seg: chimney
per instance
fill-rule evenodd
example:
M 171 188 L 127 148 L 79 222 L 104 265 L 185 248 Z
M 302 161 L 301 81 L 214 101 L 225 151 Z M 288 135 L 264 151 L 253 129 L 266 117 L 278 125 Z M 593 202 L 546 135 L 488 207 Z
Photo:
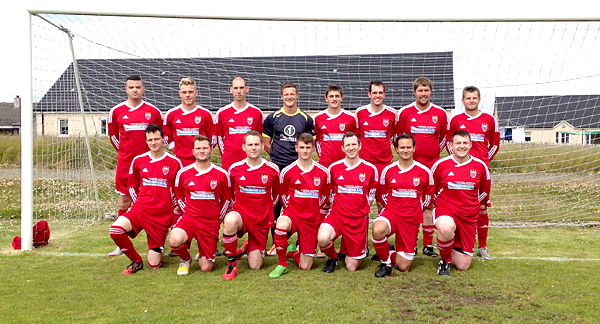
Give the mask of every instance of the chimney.
M 21 108 L 21 98 L 17 95 L 14 99 L 14 108 L 18 109 Z

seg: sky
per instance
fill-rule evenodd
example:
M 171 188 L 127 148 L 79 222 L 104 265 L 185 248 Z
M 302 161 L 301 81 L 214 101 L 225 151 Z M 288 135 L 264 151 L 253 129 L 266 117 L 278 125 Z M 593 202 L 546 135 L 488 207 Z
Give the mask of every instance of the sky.
M 77 36 L 124 49 L 119 43 L 128 44 L 138 41 L 136 55 L 144 57 L 206 57 L 292 55 L 375 54 L 453 50 L 455 67 L 455 85 L 459 88 L 467 84 L 477 84 L 482 90 L 483 106 L 490 108 L 494 97 L 506 95 L 600 94 L 600 40 L 599 22 L 480 22 L 476 23 L 450 22 L 295 22 L 202 20 L 190 25 L 191 20 L 177 20 L 175 26 L 155 24 L 156 19 L 132 19 L 108 18 L 72 19 L 51 15 L 50 18 L 73 31 Z M 27 96 L 28 36 L 28 9 L 34 11 L 108 12 L 106 8 L 118 8 L 120 13 L 163 15 L 197 15 L 219 17 L 229 17 L 341 19 L 425 20 L 472 19 L 488 20 L 509 19 L 593 19 L 587 13 L 562 3 L 551 8 L 511 1 L 479 8 L 470 8 L 466 1 L 430 1 L 425 4 L 414 3 L 398 6 L 398 2 L 384 1 L 362 7 L 343 6 L 327 8 L 316 1 L 309 1 L 290 10 L 281 7 L 281 2 L 265 1 L 263 6 L 247 6 L 247 2 L 230 1 L 227 6 L 190 4 L 189 8 L 126 4 L 109 0 L 100 5 L 57 1 L 50 3 L 26 0 L 0 11 L 0 23 L 3 27 L 2 42 L 14 50 L 3 51 L 2 72 L 4 78 L 0 79 L 0 102 L 11 102 L 15 95 Z M 47 70 L 45 80 L 33 80 L 36 101 L 62 72 L 66 63 L 52 58 L 68 48 L 67 40 L 45 24 L 38 24 L 45 27 L 35 31 L 47 35 L 50 49 L 42 58 L 34 58 L 35 71 Z M 131 56 L 129 50 L 118 52 L 87 42 L 84 48 L 78 48 L 79 58 L 114 57 Z M 89 26 L 103 26 L 103 33 Z M 200 32 L 190 34 L 196 27 Z

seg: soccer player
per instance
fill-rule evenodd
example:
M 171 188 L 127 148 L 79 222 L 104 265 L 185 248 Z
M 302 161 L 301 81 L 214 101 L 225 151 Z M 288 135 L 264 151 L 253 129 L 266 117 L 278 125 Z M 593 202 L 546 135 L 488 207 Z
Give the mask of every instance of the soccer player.
M 223 242 L 226 255 L 230 263 L 222 279 L 233 280 L 238 273 L 237 259 L 238 255 L 237 249 L 238 238 L 248 232 L 248 241 L 247 248 L 249 269 L 257 270 L 261 268 L 266 251 L 266 246 L 269 229 L 274 226 L 273 207 L 278 200 L 279 182 L 279 168 L 273 163 L 265 160 L 260 156 L 264 146 L 261 133 L 254 131 L 249 131 L 243 138 L 243 149 L 248 157 L 231 165 L 229 173 L 233 194 L 233 210 L 226 214 L 223 223 Z
M 334 240 L 341 235 L 346 251 L 345 263 L 348 271 L 355 271 L 361 266 L 361 261 L 367 254 L 368 215 L 370 211 L 370 205 L 375 199 L 378 177 L 377 168 L 359 157 L 361 146 L 360 137 L 351 131 L 342 136 L 342 142 L 345 158 L 330 165 L 329 174 L 332 191 L 333 201 L 329 213 L 320 227 L 318 233 L 318 243 L 322 252 L 326 254 L 329 258 L 326 263 L 323 271 L 327 273 L 333 273 L 338 262 L 338 255 L 334 248 Z
M 175 183 L 175 193 L 179 206 L 183 212 L 183 216 L 179 219 L 171 232 L 169 243 L 173 252 L 181 258 L 180 265 L 177 271 L 178 275 L 188 275 L 192 258 L 188 251 L 193 238 L 197 239 L 199 254 L 199 264 L 201 271 L 206 272 L 211 271 L 214 267 L 217 246 L 219 238 L 219 231 L 221 222 L 230 204 L 231 192 L 230 182 L 226 171 L 211 163 L 212 143 L 210 138 L 200 135 L 195 135 L 193 142 L 193 151 L 196 162 L 181 169 L 177 175 Z
M 142 258 L 135 249 L 129 237 L 134 238 L 144 229 L 147 234 L 149 252 L 147 261 L 149 268 L 154 269 L 159 268 L 162 263 L 163 251 L 169 228 L 172 223 L 172 215 L 176 202 L 173 192 L 176 176 L 182 165 L 178 159 L 164 151 L 164 132 L 159 124 L 150 124 L 145 131 L 146 141 L 150 151 L 139 155 L 134 158 L 130 167 L 128 182 L 128 190 L 133 203 L 132 207 L 123 215 L 118 217 L 111 227 L 109 232 L 112 239 L 122 251 L 132 262 L 121 274 L 128 275 L 135 273 L 143 268 Z
M 432 81 L 425 77 L 419 77 L 413 83 L 413 91 L 416 98 L 415 102 L 400 109 L 397 114 L 396 121 L 396 134 L 410 134 L 414 137 L 416 142 L 414 155 L 414 159 L 430 169 L 439 158 L 440 153 L 445 146 L 446 141 L 447 121 L 447 114 L 444 109 L 430 102 L 430 98 L 432 91 Z M 434 229 L 432 214 L 432 206 L 424 211 L 423 216 L 423 254 L 434 257 L 437 256 L 432 244 Z
M 147 126 L 151 124 L 162 124 L 163 120 L 160 110 L 142 99 L 145 88 L 140 77 L 132 74 L 126 81 L 125 91 L 127 92 L 128 100 L 117 105 L 110 110 L 107 121 L 109 135 L 111 143 L 117 151 L 117 159 L 115 181 L 115 191 L 119 194 L 118 203 L 118 216 L 123 215 L 131 207 L 132 203 L 127 191 L 129 169 L 134 157 L 148 151 L 148 147 L 144 133 Z M 120 247 L 116 247 L 114 251 L 109 254 L 109 256 L 117 256 L 122 255 Z
M 469 154 L 485 162 L 489 170 L 490 162 L 498 152 L 500 141 L 499 128 L 496 119 L 490 114 L 480 111 L 478 107 L 481 99 L 479 88 L 472 86 L 468 86 L 463 89 L 463 96 L 462 101 L 465 108 L 465 112 L 454 116 L 449 121 L 447 134 L 452 134 L 458 130 L 464 130 L 470 133 L 472 144 L 472 148 Z M 487 208 L 489 203 L 489 195 L 488 201 L 481 204 L 477 223 L 478 245 L 477 254 L 485 259 L 491 259 L 487 246 L 487 242 L 489 219 Z M 448 140 L 448 152 L 452 155 L 452 150 Z
M 206 136 L 211 140 L 211 144 L 216 142 L 216 134 L 212 116 L 209 110 L 197 105 L 196 100 L 198 93 L 196 86 L 196 82 L 190 78 L 182 78 L 179 83 L 179 94 L 182 101 L 180 105 L 171 109 L 166 113 L 163 126 L 165 134 L 165 140 L 168 146 L 181 161 L 184 166 L 195 163 L 197 161 L 193 153 L 193 143 L 195 136 L 200 135 Z
M 297 101 L 299 96 L 297 86 L 289 81 L 281 85 L 280 92 L 283 103 L 283 107 L 279 110 L 270 114 L 265 118 L 263 128 L 263 141 L 265 145 L 265 151 L 270 154 L 271 160 L 274 163 L 282 170 L 287 166 L 297 160 L 298 154 L 295 149 L 296 139 L 299 134 L 304 132 L 314 134 L 314 122 L 312 118 L 298 108 Z M 275 225 L 281 212 L 281 201 L 279 201 L 274 208 Z M 267 253 L 269 255 L 276 255 L 275 248 L 275 243 Z M 275 226 L 270 231 L 275 242 Z
M 222 164 L 223 169 L 228 170 L 232 164 L 246 158 L 246 154 L 242 149 L 244 135 L 252 129 L 261 133 L 263 129 L 263 115 L 260 109 L 250 104 L 246 100 L 246 96 L 249 90 L 245 80 L 240 77 L 236 77 L 232 82 L 230 90 L 235 100 L 232 103 L 221 108 L 216 112 L 215 121 L 217 140 L 221 154 Z
M 339 160 L 344 158 L 344 151 L 341 149 L 343 136 L 348 132 L 358 133 L 358 120 L 355 114 L 341 108 L 341 104 L 343 100 L 343 90 L 339 85 L 331 84 L 327 86 L 325 94 L 325 99 L 328 104 L 327 110 L 317 113 L 314 118 L 315 122 L 316 146 L 320 164 L 326 167 Z
M 285 208 L 276 224 L 274 240 L 279 261 L 278 266 L 270 273 L 269 277 L 278 278 L 283 274 L 287 273 L 287 257 L 292 257 L 301 269 L 308 270 L 312 268 L 317 249 L 317 234 L 323 218 L 320 210 L 330 192 L 327 169 L 311 159 L 314 148 L 314 137 L 308 133 L 302 133 L 297 138 L 295 149 L 298 154 L 298 160 L 281 170 L 280 181 L 280 196 Z M 298 232 L 299 252 L 293 244 L 288 245 L 288 232 L 293 233 Z
M 480 209 L 480 205 L 486 201 L 490 188 L 490 174 L 487 165 L 481 160 L 471 156 L 469 152 L 472 146 L 471 138 L 468 132 L 459 129 L 451 137 L 451 143 L 452 155 L 441 159 L 434 164 L 432 172 L 436 188 L 435 193 L 434 223 L 437 230 L 437 242 L 441 258 L 438 268 L 438 275 L 450 275 L 450 264 L 454 265 L 457 270 L 467 270 L 470 266 L 474 250 L 476 227 Z
M 362 147 L 360 153 L 360 157 L 374 165 L 381 175 L 384 168 L 391 163 L 393 156 L 391 148 L 392 142 L 392 138 L 395 134 L 395 122 L 396 110 L 389 106 L 382 104 L 385 97 L 385 84 L 381 81 L 378 80 L 369 82 L 368 87 L 368 95 L 371 100 L 370 104 L 356 108 L 356 114 L 359 126 L 359 135 L 361 139 Z M 378 212 L 381 212 L 382 207 L 381 203 L 377 202 Z
M 410 271 L 416 250 L 416 246 L 420 224 L 423 218 L 423 210 L 431 205 L 434 191 L 434 185 L 431 171 L 419 162 L 414 161 L 413 156 L 415 149 L 415 139 L 409 134 L 400 134 L 395 140 L 395 148 L 399 157 L 398 161 L 389 165 L 383 170 L 380 180 L 380 194 L 385 205 L 382 211 L 376 219 L 372 227 L 372 240 L 374 247 L 382 262 L 379 268 L 375 273 L 375 277 L 384 277 L 392 273 L 391 264 L 395 265 L 400 271 Z M 396 246 L 398 250 L 389 253 L 388 237 L 396 233 Z

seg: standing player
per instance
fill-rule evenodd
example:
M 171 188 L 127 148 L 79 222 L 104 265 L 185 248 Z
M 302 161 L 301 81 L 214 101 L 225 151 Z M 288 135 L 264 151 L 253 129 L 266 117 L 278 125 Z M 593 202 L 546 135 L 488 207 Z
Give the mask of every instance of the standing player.
M 153 124 L 162 124 L 162 114 L 158 108 L 142 100 L 142 98 L 145 88 L 140 77 L 133 75 L 127 79 L 125 89 L 128 95 L 128 100 L 117 105 L 110 110 L 107 121 L 109 135 L 111 143 L 117 151 L 117 159 L 115 181 L 115 191 L 119 194 L 118 203 L 118 216 L 124 215 L 131 206 L 132 202 L 128 194 L 127 189 L 129 169 L 134 157 L 148 151 L 148 147 L 144 133 L 148 125 Z M 114 251 L 109 254 L 109 256 L 117 256 L 122 255 L 121 250 L 117 245 Z
M 135 249 L 129 237 L 134 238 L 143 230 L 147 232 L 148 246 L 148 266 L 152 269 L 158 268 L 162 265 L 163 249 L 172 220 L 172 213 L 176 202 L 173 192 L 177 172 L 181 169 L 181 162 L 175 157 L 165 152 L 163 147 L 164 143 L 164 133 L 160 125 L 152 124 L 145 129 L 146 141 L 150 151 L 139 155 L 134 158 L 129 171 L 128 184 L 129 192 L 134 204 L 124 215 L 118 217 L 109 230 L 110 236 L 120 249 L 133 262 L 121 273 L 127 275 L 132 274 L 143 268 L 142 258 Z
M 374 247 L 382 262 L 381 266 L 375 273 L 375 277 L 383 277 L 391 274 L 393 264 L 401 271 L 408 271 L 411 267 L 415 255 L 419 226 L 423 218 L 423 210 L 431 206 L 434 190 L 434 185 L 431 171 L 420 163 L 413 160 L 413 156 L 415 149 L 415 140 L 410 134 L 400 134 L 395 141 L 395 147 L 399 157 L 398 161 L 389 165 L 383 170 L 380 181 L 380 194 L 385 205 L 380 215 L 376 218 L 372 228 L 372 240 Z M 388 237 L 396 233 L 396 245 L 398 252 L 389 253 Z
M 359 152 L 361 148 L 360 138 L 356 133 L 348 132 L 342 138 L 342 142 L 345 158 L 330 165 L 329 173 L 332 190 L 333 202 L 329 213 L 320 227 L 318 233 L 318 243 L 321 249 L 329 258 L 326 263 L 323 271 L 327 273 L 333 273 L 338 262 L 338 255 L 334 248 L 334 240 L 341 236 L 347 252 L 345 262 L 347 270 L 354 271 L 361 265 L 361 261 L 367 254 L 367 237 L 370 206 L 376 196 L 378 174 L 377 169 L 371 164 L 359 158 Z
M 270 114 L 265 118 L 263 128 L 263 140 L 266 152 L 270 154 L 271 162 L 275 163 L 281 171 L 299 158 L 295 148 L 297 136 L 304 132 L 314 134 L 314 121 L 311 117 L 299 109 L 297 105 L 298 95 L 297 85 L 287 82 L 281 86 L 280 91 L 281 97 L 283 101 L 283 107 L 279 110 Z M 281 212 L 281 202 L 277 202 L 274 211 L 275 225 Z M 267 253 L 270 255 L 275 255 L 275 243 Z M 271 230 L 274 243 L 275 241 L 275 226 Z
M 285 208 L 276 225 L 274 240 L 279 261 L 278 266 L 270 273 L 269 277 L 276 278 L 287 272 L 287 256 L 293 258 L 301 269 L 308 270 L 312 268 L 317 249 L 317 235 L 319 227 L 323 220 L 320 210 L 330 191 L 327 169 L 311 159 L 314 148 L 314 137 L 308 133 L 303 133 L 298 136 L 295 148 L 298 154 L 298 160 L 281 170 L 280 181 L 280 196 Z M 294 233 L 298 232 L 299 250 L 297 252 L 294 244 L 288 245 L 288 232 Z
M 430 98 L 432 91 L 432 81 L 425 77 L 418 77 L 413 84 L 413 91 L 416 98 L 415 102 L 400 109 L 397 114 L 396 123 L 396 134 L 410 134 L 414 137 L 416 142 L 414 155 L 414 159 L 430 169 L 439 158 L 440 153 L 445 146 L 446 141 L 447 121 L 447 114 L 444 109 L 431 103 Z M 432 214 L 432 208 L 430 207 L 423 212 L 423 254 L 430 256 L 437 256 L 432 244 L 434 229 Z
M 217 140 L 221 154 L 222 162 L 222 168 L 226 170 L 234 163 L 246 158 L 246 153 L 242 150 L 242 146 L 245 134 L 251 130 L 255 130 L 261 133 L 263 129 L 263 115 L 260 109 L 250 104 L 246 100 L 246 95 L 249 89 L 244 79 L 240 77 L 236 77 L 232 82 L 230 90 L 235 100 L 232 103 L 219 109 L 216 114 L 215 121 Z
M 168 146 L 181 161 L 184 166 L 197 162 L 193 152 L 193 143 L 195 136 L 202 135 L 208 137 L 213 143 L 213 136 L 216 143 L 215 129 L 210 111 L 196 104 L 196 98 L 198 94 L 195 81 L 190 78 L 182 78 L 179 84 L 179 92 L 182 102 L 179 106 L 173 108 L 166 113 L 164 123 L 165 140 Z
M 451 136 L 451 143 L 452 155 L 439 160 L 434 166 L 432 171 L 436 189 L 434 216 L 434 223 L 437 230 L 437 242 L 441 257 L 438 268 L 438 275 L 449 275 L 451 262 L 458 270 L 467 270 L 470 266 L 474 250 L 476 227 L 481 204 L 487 200 L 490 188 L 490 174 L 485 162 L 469 155 L 472 144 L 469 133 L 459 129 Z
M 188 251 L 192 239 L 196 238 L 198 244 L 200 269 L 204 272 L 211 271 L 214 267 L 215 258 L 221 221 L 229 206 L 231 195 L 230 182 L 226 171 L 211 162 L 212 145 L 209 138 L 198 134 L 193 141 L 193 151 L 196 162 L 181 169 L 177 175 L 175 186 L 175 194 L 183 214 L 174 227 L 169 238 L 170 247 L 181 259 L 179 268 L 177 272 L 178 275 L 188 275 L 191 262 L 191 257 Z
M 269 229 L 274 226 L 273 207 L 278 200 L 279 170 L 276 165 L 263 159 L 260 154 L 264 148 L 261 132 L 250 131 L 244 136 L 242 149 L 246 152 L 247 158 L 235 163 L 230 167 L 229 172 L 233 195 L 233 210 L 226 214 L 223 223 L 223 242 L 226 255 L 229 261 L 228 268 L 223 276 L 224 280 L 233 280 L 238 273 L 237 260 L 237 252 L 238 238 L 248 232 L 248 241 L 247 250 L 249 267 L 254 270 L 261 269 L 265 255 Z
M 328 104 L 327 110 L 320 112 L 315 115 L 315 124 L 316 144 L 317 152 L 319 156 L 319 163 L 328 168 L 332 163 L 344 158 L 344 151 L 341 149 L 343 136 L 348 132 L 358 133 L 358 120 L 354 114 L 340 107 L 343 100 L 343 90 L 339 85 L 331 84 L 326 88 L 325 99 Z
M 470 133 L 472 144 L 472 148 L 469 154 L 483 161 L 489 169 L 490 163 L 498 151 L 500 142 L 499 128 L 496 119 L 490 114 L 480 111 L 478 107 L 481 98 L 479 89 L 473 86 L 468 86 L 463 89 L 463 96 L 462 101 L 465 108 L 465 112 L 452 117 L 448 125 L 448 130 L 447 134 L 452 134 L 458 130 L 464 130 Z M 489 217 L 487 209 L 489 201 L 489 196 L 488 201 L 481 204 L 477 223 L 478 243 L 477 255 L 485 259 L 491 259 L 487 246 L 488 227 L 489 223 Z M 448 139 L 448 152 L 452 155 L 452 149 Z
M 396 112 L 392 107 L 382 104 L 385 97 L 385 84 L 379 80 L 369 82 L 368 87 L 369 92 L 368 95 L 371 100 L 370 104 L 357 108 L 356 113 L 359 126 L 359 135 L 361 139 L 362 147 L 360 153 L 360 157 L 374 165 L 380 174 L 383 170 L 392 160 L 393 156 L 391 148 L 392 142 L 392 138 L 395 134 L 395 120 Z M 381 212 L 382 207 L 381 203 L 377 202 L 378 212 Z

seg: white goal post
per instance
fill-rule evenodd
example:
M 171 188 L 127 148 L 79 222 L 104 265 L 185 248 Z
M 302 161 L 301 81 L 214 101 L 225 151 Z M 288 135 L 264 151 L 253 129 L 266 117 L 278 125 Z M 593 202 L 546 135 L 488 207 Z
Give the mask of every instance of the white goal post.
M 466 15 L 460 4 L 433 1 L 425 13 L 418 4 L 383 4 L 375 13 L 359 7 L 335 14 L 304 4 L 285 16 L 264 10 L 261 6 L 239 9 L 212 4 L 207 6 L 191 5 L 197 11 L 147 6 L 144 12 L 127 11 L 113 12 L 42 6 L 27 11 L 29 45 L 24 80 L 30 89 L 22 98 L 22 107 L 35 107 L 35 124 L 31 110 L 22 108 L 21 137 L 21 220 L 22 250 L 31 250 L 34 203 L 39 208 L 33 193 L 44 193 L 41 200 L 52 203 L 40 217 L 86 225 L 109 211 L 117 198 L 109 196 L 111 152 L 103 146 L 101 113 L 106 113 L 106 101 L 116 104 L 126 99 L 124 92 L 102 78 L 103 93 L 114 92 L 98 101 L 92 97 L 99 93 L 86 78 L 81 88 L 56 83 L 81 64 L 83 79 L 92 73 L 108 75 L 124 84 L 126 74 L 137 69 L 144 75 L 148 101 L 157 105 L 163 113 L 178 103 L 176 80 L 196 70 L 200 91 L 198 103 L 214 111 L 230 101 L 227 81 L 239 74 L 250 76 L 251 100 L 265 103 L 260 109 L 271 111 L 279 105 L 278 88 L 284 81 L 293 80 L 300 84 L 300 103 L 315 111 L 323 108 L 322 87 L 331 81 L 344 86 L 346 108 L 352 110 L 365 103 L 367 78 L 383 79 L 389 86 L 386 97 L 398 108 L 410 103 L 411 90 L 407 80 L 420 73 L 431 77 L 434 83 L 433 103 L 444 102 L 448 111 L 461 112 L 460 94 L 465 85 L 476 85 L 482 90 L 482 110 L 497 115 L 506 139 L 492 167 L 494 173 L 491 218 L 497 226 L 514 223 L 577 224 L 598 223 L 600 189 L 596 186 L 600 155 L 596 141 L 600 126 L 591 115 L 600 114 L 600 103 L 592 102 L 600 92 L 600 64 L 595 62 L 600 52 L 599 17 L 581 16 L 581 12 L 559 7 L 552 13 L 528 11 L 526 16 L 518 16 L 509 5 L 493 10 L 476 10 Z M 53 110 L 61 104 L 47 99 L 49 95 L 70 92 L 82 109 L 82 113 L 94 116 L 81 118 L 84 141 L 71 141 L 75 117 Z M 556 105 L 552 98 L 587 112 L 575 117 L 550 111 Z M 74 36 L 74 58 L 67 58 L 55 48 L 62 46 L 68 52 L 69 36 Z M 63 153 L 76 156 L 74 162 L 57 161 Z M 43 149 L 34 149 L 34 144 L 39 137 Z M 78 83 L 81 77 L 68 76 Z M 101 170 L 86 172 L 99 165 Z

